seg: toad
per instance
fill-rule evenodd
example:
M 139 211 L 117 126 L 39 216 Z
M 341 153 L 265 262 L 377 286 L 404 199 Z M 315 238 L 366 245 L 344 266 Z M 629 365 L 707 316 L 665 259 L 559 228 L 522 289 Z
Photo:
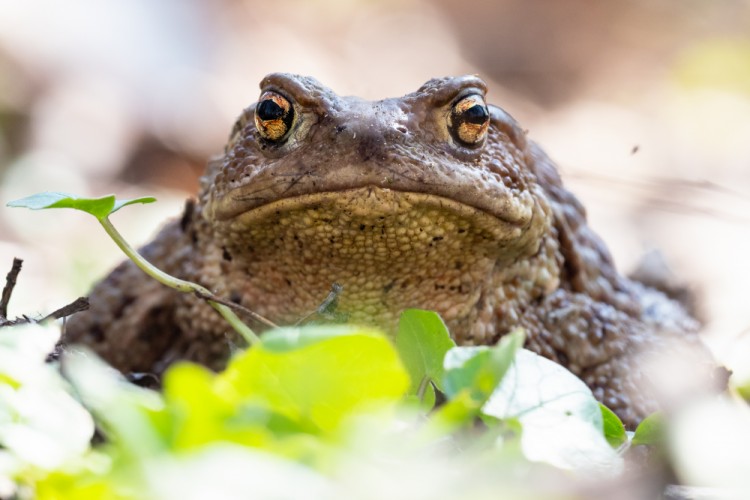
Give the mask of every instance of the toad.
M 587 224 L 585 208 L 563 185 L 554 164 L 505 111 L 485 102 L 486 84 L 476 76 L 434 79 L 404 97 L 371 102 L 354 97 L 341 97 L 312 78 L 273 73 L 262 80 L 260 98 L 238 118 L 222 155 L 209 162 L 196 202 L 189 202 L 181 218 L 168 224 L 142 251 L 147 259 L 170 274 L 202 284 L 220 297 L 238 303 L 279 324 L 293 324 L 318 308 L 334 283 L 342 285 L 335 311 L 352 322 L 376 325 L 392 333 L 402 309 L 421 308 L 439 312 L 459 345 L 492 344 L 517 326 L 527 330 L 526 347 L 569 368 L 590 386 L 596 396 L 631 426 L 655 408 L 638 365 L 639 352 L 657 349 L 673 337 L 696 343 L 698 324 L 676 301 L 617 272 L 606 247 Z M 235 334 L 210 306 L 195 297 L 173 291 L 148 278 L 132 262 L 124 262 L 91 291 L 91 309 L 72 318 L 67 326 L 66 341 L 85 343 L 123 372 L 161 372 L 173 361 L 186 358 L 218 369 L 228 358 Z

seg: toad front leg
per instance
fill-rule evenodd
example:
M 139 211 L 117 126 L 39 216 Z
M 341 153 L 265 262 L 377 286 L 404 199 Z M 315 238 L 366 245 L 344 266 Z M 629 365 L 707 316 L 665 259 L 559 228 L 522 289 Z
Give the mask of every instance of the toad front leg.
M 702 371 L 705 376 L 701 383 L 707 381 L 714 365 L 708 352 L 695 335 L 688 334 L 698 329 L 698 323 L 691 318 L 675 303 L 658 292 L 646 289 L 635 283 L 630 283 L 639 308 L 629 311 L 622 311 L 607 303 L 593 300 L 590 296 L 561 289 L 544 299 L 526 320 L 529 337 L 527 347 L 565 366 L 584 381 L 592 390 L 597 399 L 614 411 L 629 428 L 633 428 L 647 415 L 663 408 L 664 401 L 660 379 L 651 369 L 671 359 L 676 360 L 695 359 L 694 372 Z M 672 318 L 666 323 L 663 318 Z

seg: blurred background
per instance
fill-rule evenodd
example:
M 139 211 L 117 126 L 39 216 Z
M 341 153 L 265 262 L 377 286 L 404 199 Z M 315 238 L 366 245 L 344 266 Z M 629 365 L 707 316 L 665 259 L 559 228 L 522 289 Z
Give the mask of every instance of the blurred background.
M 70 0 L 0 1 L 0 276 L 9 270 L 13 255 L 26 260 L 11 306 L 11 314 L 39 314 L 70 302 L 122 257 L 93 219 L 79 213 L 36 213 L 4 207 L 7 201 L 48 189 L 85 195 L 158 196 L 160 203 L 126 209 L 112 220 L 133 243 L 145 242 L 168 216 L 178 214 L 187 195 L 194 192 L 207 158 L 220 151 L 237 114 L 257 98 L 259 80 L 270 71 L 286 71 L 312 75 L 341 94 L 354 94 L 373 99 L 406 94 L 432 77 L 476 72 L 490 83 L 490 100 L 510 111 L 558 163 L 567 184 L 587 205 L 592 224 L 608 243 L 622 272 L 629 272 L 656 249 L 671 268 L 675 282 L 693 288 L 708 340 L 730 365 L 740 343 L 749 344 L 750 222 L 750 0 L 635 0 L 627 2 L 584 0 L 378 0 L 244 0 Z

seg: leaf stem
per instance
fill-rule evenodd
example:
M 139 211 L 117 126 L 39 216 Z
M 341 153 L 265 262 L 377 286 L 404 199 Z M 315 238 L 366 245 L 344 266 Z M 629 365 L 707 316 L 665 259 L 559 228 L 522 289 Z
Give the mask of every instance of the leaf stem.
M 204 297 L 213 295 L 209 290 L 197 284 L 174 277 L 162 271 L 151 264 L 134 249 L 125 240 L 112 224 L 107 217 L 97 218 L 106 232 L 123 252 L 144 272 L 164 285 L 185 293 L 193 293 Z M 259 341 L 259 337 L 227 306 L 207 298 L 208 303 L 221 314 L 224 319 L 246 340 L 249 345 L 253 345 Z
M 428 386 L 431 381 L 430 377 L 427 375 L 425 375 L 420 382 L 416 395 L 419 400 L 423 401 Z

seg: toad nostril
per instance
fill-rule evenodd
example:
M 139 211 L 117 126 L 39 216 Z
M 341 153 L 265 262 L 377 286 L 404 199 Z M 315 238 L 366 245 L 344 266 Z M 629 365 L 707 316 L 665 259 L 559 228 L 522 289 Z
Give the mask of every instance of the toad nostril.
M 399 132 L 403 133 L 401 134 L 405 134 L 409 131 L 408 130 L 405 126 L 401 125 L 397 125 L 393 128 Z

